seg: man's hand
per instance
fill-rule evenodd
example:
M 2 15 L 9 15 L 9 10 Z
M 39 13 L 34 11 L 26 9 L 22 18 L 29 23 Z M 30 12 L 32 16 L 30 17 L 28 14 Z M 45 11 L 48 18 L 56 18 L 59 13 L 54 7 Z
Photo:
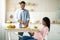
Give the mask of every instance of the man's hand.
M 26 23 L 22 25 L 24 25 L 23 29 L 24 28 L 27 28 L 28 26 L 28 24 Z
M 23 24 L 23 21 L 22 20 L 18 20 L 18 22 Z
M 23 24 L 25 29 L 26 28 L 27 28 L 29 23 L 29 19 L 27 22 Z
M 29 22 L 28 20 L 25 24 L 22 20 L 18 20 L 18 22 L 23 24 L 25 26 L 22 28 L 27 28 L 29 23 Z

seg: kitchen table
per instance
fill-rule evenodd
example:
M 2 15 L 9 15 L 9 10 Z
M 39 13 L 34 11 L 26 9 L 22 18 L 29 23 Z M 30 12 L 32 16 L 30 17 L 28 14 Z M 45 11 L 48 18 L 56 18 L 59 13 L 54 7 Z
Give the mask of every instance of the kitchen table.
M 23 32 L 27 31 L 28 32 L 32 32 L 36 31 L 36 29 L 24 28 L 18 28 L 20 29 L 14 28 L 8 28 L 10 29 L 5 29 L 6 33 L 7 37 L 6 35 L 6 40 L 11 40 L 11 32 L 12 32 L 16 35 L 20 37 L 22 37 L 22 36 L 15 33 L 16 32 Z

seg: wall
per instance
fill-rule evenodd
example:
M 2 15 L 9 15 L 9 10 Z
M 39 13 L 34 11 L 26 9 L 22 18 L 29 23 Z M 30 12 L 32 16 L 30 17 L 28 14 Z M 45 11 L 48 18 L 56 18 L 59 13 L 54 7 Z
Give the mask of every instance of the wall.
M 3 26 L 2 26 L 4 22 L 5 24 L 5 0 L 0 0 L 0 40 L 4 40 L 5 39 L 4 34 Z
M 59 23 L 60 21 L 60 0 L 58 0 L 58 6 L 56 16 L 56 21 L 57 19 Z

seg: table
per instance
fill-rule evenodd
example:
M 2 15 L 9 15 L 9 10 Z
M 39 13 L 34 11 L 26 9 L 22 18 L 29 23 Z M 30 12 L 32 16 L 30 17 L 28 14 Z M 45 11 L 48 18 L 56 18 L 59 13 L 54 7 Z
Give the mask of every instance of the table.
M 28 32 L 32 32 L 36 31 L 36 30 L 28 28 L 18 28 L 20 29 L 14 28 L 8 28 L 10 29 L 5 29 L 6 33 L 7 37 L 6 35 L 6 40 L 11 40 L 11 32 L 12 32 L 16 35 L 14 32 L 23 32 L 27 31 Z M 17 35 L 18 36 L 22 37 L 23 36 Z

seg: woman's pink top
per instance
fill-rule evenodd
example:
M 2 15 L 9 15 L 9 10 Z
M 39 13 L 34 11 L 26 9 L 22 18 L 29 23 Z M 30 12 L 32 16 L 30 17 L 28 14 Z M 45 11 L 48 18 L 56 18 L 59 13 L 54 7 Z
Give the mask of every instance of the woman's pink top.
M 45 37 L 48 33 L 48 29 L 49 31 L 48 27 L 43 27 L 42 30 L 38 31 L 35 32 L 33 37 L 38 40 L 42 40 L 46 38 Z

